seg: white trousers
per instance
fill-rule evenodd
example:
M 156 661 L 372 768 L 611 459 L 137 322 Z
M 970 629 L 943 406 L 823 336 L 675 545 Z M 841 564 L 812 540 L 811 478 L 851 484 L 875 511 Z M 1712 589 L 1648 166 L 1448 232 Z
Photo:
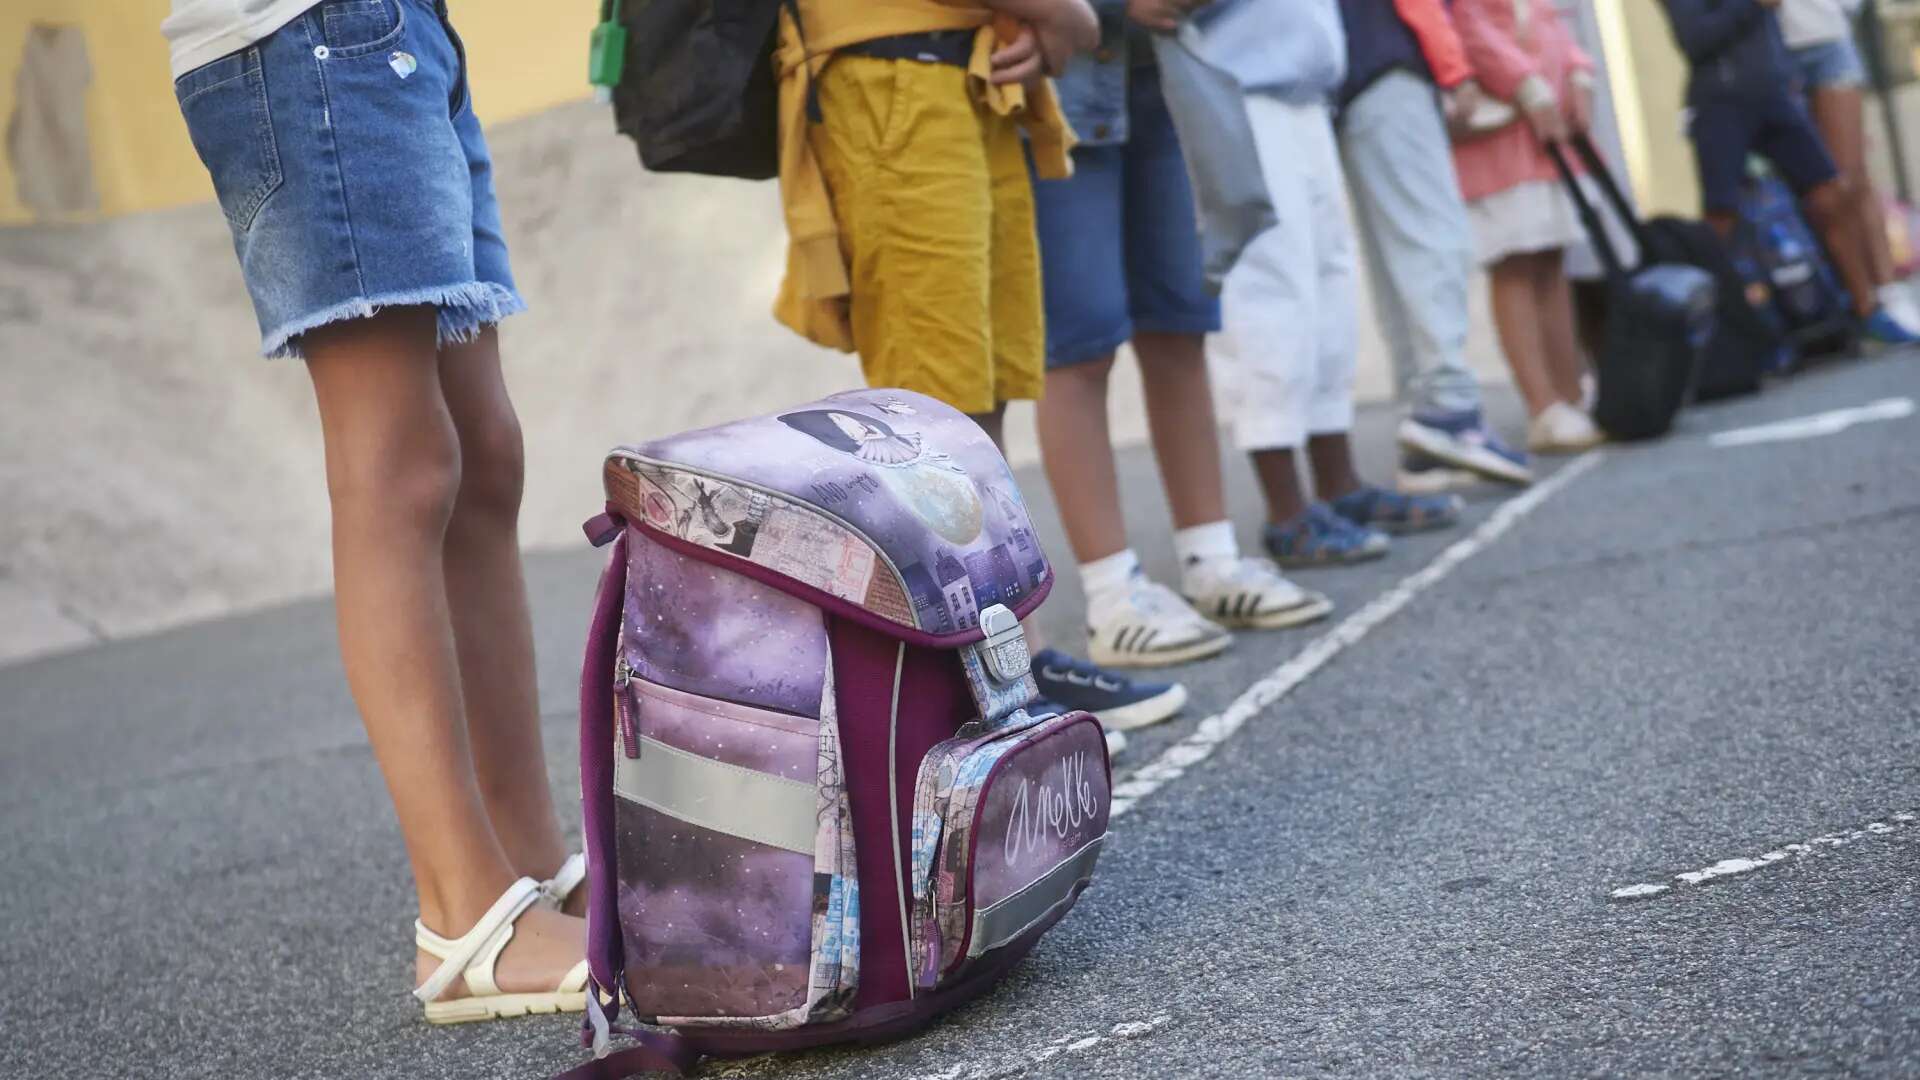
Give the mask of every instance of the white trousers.
M 1346 432 L 1353 423 L 1357 335 L 1355 255 L 1337 146 L 1326 105 L 1291 104 L 1262 94 L 1247 94 L 1244 102 L 1278 224 L 1255 236 L 1228 273 L 1222 291 L 1223 330 L 1216 343 L 1226 382 L 1233 392 L 1232 417 L 1238 443 L 1246 451 L 1298 448 L 1312 435 Z

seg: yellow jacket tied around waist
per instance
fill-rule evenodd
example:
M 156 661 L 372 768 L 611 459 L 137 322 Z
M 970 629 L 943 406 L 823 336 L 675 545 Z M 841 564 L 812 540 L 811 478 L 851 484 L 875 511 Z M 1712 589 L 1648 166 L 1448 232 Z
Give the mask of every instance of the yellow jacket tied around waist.
M 790 12 L 783 9 L 777 63 L 780 117 L 780 185 L 789 239 L 786 272 L 773 312 L 779 321 L 818 344 L 849 352 L 855 348 L 849 316 L 850 275 L 829 189 L 812 145 L 808 104 L 811 83 L 837 49 L 880 38 L 931 31 L 975 30 L 967 82 L 976 100 L 995 113 L 1016 118 L 1026 132 L 1037 173 L 1046 180 L 1071 176 L 1070 152 L 1074 140 L 1049 83 L 1041 82 L 1032 90 L 1019 84 L 992 84 L 990 57 L 998 46 L 989 7 L 957 0 L 798 0 L 802 27 L 796 30 Z

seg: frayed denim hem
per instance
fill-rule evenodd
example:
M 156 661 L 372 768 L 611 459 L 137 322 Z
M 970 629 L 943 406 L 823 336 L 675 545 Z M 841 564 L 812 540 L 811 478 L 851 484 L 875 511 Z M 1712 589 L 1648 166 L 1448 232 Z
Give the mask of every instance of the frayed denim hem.
M 299 338 L 308 331 L 336 322 L 369 317 L 387 307 L 431 305 L 437 309 L 437 345 L 444 346 L 471 341 L 486 327 L 527 309 L 524 301 L 514 290 L 494 282 L 477 281 L 452 286 L 434 287 L 352 299 L 280 326 L 262 338 L 262 355 L 268 358 L 303 358 Z

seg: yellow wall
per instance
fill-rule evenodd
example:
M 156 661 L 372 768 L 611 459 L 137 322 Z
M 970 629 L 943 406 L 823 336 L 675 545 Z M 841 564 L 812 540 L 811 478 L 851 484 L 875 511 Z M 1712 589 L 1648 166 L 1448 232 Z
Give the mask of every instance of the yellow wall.
M 13 114 L 18 69 L 28 29 L 32 24 L 78 25 L 84 33 L 93 76 L 87 108 L 92 163 L 103 214 L 112 214 L 159 208 L 211 198 L 211 188 L 187 137 L 172 95 L 166 43 L 157 30 L 168 9 L 168 0 L 0 0 L 0 126 Z M 453 18 L 468 51 L 482 116 L 491 122 L 520 116 L 585 95 L 586 42 L 598 9 L 597 0 L 549 0 L 537 5 L 511 0 L 451 0 Z M 0 224 L 25 222 L 31 216 L 18 199 L 11 165 L 0 152 Z
M 212 197 L 206 177 L 190 145 L 171 94 L 166 46 L 157 29 L 168 8 L 168 0 L 0 0 L 0 123 L 13 112 L 18 67 L 28 27 L 34 23 L 77 24 L 83 30 L 94 75 L 88 102 L 90 149 L 102 213 L 113 214 L 165 207 Z M 1692 159 L 1679 124 L 1686 69 L 1656 0 L 1595 0 L 1615 93 L 1628 169 L 1638 198 L 1649 212 L 1695 213 L 1699 197 Z M 451 0 L 454 19 L 468 48 L 481 113 L 490 123 L 523 115 L 585 95 L 586 40 L 598 9 L 597 0 L 553 0 L 536 6 L 513 0 Z M 10 163 L 0 154 L 0 224 L 25 222 L 30 216 L 17 197 Z

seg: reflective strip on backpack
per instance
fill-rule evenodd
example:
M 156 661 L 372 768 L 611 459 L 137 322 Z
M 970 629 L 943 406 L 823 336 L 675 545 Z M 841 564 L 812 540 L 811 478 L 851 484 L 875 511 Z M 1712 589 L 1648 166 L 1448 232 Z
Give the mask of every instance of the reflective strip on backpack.
M 637 759 L 615 754 L 614 794 L 679 820 L 708 830 L 810 856 L 815 854 L 816 788 L 813 782 L 796 781 L 710 759 L 642 735 Z
M 1039 923 L 1051 913 L 1072 901 L 1077 886 L 1089 880 L 1105 839 L 1104 835 L 1092 840 L 1046 873 L 1017 892 L 975 913 L 968 948 L 970 958 L 1010 943 Z

